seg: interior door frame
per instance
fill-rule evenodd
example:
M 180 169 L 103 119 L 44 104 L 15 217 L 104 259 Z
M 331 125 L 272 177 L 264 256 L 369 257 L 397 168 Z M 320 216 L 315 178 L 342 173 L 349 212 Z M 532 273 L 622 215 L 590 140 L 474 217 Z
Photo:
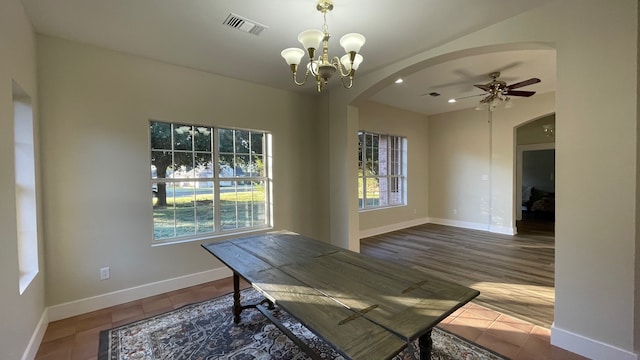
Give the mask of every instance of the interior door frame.
M 548 150 L 555 150 L 555 142 L 551 142 L 547 143 L 542 143 L 522 145 L 517 145 L 516 150 L 517 155 L 516 162 L 516 209 L 515 213 L 517 221 L 522 220 L 522 193 L 523 171 L 523 152 L 527 151 Z

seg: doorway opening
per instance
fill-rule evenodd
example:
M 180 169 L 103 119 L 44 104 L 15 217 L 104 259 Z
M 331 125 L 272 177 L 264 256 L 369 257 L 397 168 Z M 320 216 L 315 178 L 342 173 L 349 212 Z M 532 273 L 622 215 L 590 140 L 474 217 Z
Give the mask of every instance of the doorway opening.
M 555 124 L 555 113 L 522 125 L 516 129 L 517 147 L 517 182 L 516 226 L 518 234 L 536 234 L 553 236 L 555 232 L 555 138 L 554 134 Z

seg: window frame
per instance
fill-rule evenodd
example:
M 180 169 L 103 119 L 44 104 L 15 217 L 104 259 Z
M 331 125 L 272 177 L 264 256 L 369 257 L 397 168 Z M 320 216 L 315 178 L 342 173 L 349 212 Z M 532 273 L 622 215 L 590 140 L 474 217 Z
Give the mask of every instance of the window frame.
M 14 187 L 15 194 L 17 269 L 18 277 L 17 281 L 19 295 L 23 295 L 40 271 L 40 252 L 38 242 L 41 230 L 38 226 L 39 220 L 38 186 L 37 182 L 36 147 L 36 123 L 34 119 L 32 98 L 16 81 L 12 79 L 12 95 L 13 155 Z
M 359 212 L 402 206 L 407 206 L 407 148 L 408 142 L 406 137 L 397 135 L 386 134 L 363 130 L 358 130 L 358 208 Z M 378 202 L 371 202 L 367 196 L 369 191 L 367 186 L 370 181 L 375 181 L 377 178 Z M 377 137 L 377 147 L 369 143 L 367 139 Z M 385 146 L 384 151 L 380 148 L 381 138 L 385 138 Z M 382 187 L 386 187 L 386 194 L 382 195 Z M 368 168 L 369 162 L 378 163 Z M 385 168 L 380 168 L 381 164 L 385 164 Z M 380 183 L 386 183 L 386 186 L 381 186 Z M 367 159 L 367 152 L 370 152 L 369 157 Z M 377 149 L 376 155 L 373 150 Z M 383 203 L 382 198 L 386 199 Z
M 151 164 L 150 179 L 152 206 L 151 236 L 153 245 L 160 245 L 187 242 L 266 230 L 272 228 L 271 203 L 272 196 L 271 191 L 271 135 L 268 131 L 196 124 L 149 119 L 149 164 Z M 158 237 L 156 231 L 157 223 L 155 201 L 159 183 L 165 183 L 165 201 L 169 201 L 168 193 L 169 185 L 174 187 L 178 184 L 193 183 L 193 233 L 182 235 L 178 233 L 177 210 L 174 203 L 173 210 L 169 209 L 169 213 L 173 212 L 173 236 L 163 237 Z M 262 163 L 261 171 L 256 174 L 252 173 L 248 176 L 241 176 L 237 173 L 239 165 L 235 162 L 232 176 L 222 175 L 221 167 L 220 131 L 232 131 L 233 140 L 231 152 L 225 155 L 232 155 L 234 160 L 241 155 L 249 158 L 250 164 L 253 157 L 260 158 Z M 154 152 L 169 152 L 171 157 L 170 164 L 166 167 L 173 172 L 177 172 L 176 167 L 183 167 L 182 171 L 187 170 L 183 165 L 179 165 L 176 160 L 176 154 L 183 154 L 184 159 L 191 157 L 193 167 L 186 172 L 194 171 L 192 176 L 174 178 L 167 172 L 164 178 L 157 178 L 157 169 L 154 177 Z M 212 216 L 211 221 L 212 231 L 200 230 L 198 219 L 198 203 L 199 199 L 198 184 L 211 183 L 211 193 L 212 197 L 211 208 Z M 223 207 L 221 196 L 221 188 L 223 183 L 231 183 L 231 192 L 235 192 L 235 226 L 231 228 L 224 224 L 222 216 Z M 262 137 L 260 153 L 251 153 L 251 143 L 248 147 L 247 153 L 240 153 L 236 144 L 236 132 L 248 132 L 250 140 L 252 134 L 258 134 Z M 152 129 L 152 123 L 159 123 L 168 125 L 171 132 L 170 139 L 171 149 L 153 148 Z M 249 202 L 251 217 L 249 226 L 244 226 L 238 216 L 238 197 L 240 185 L 246 190 L 250 185 L 251 200 Z M 176 127 L 186 127 L 192 131 L 190 143 L 191 149 L 176 149 L 175 132 Z M 193 133 L 197 131 L 203 131 L 210 130 L 210 144 L 207 151 L 196 149 L 196 143 Z M 209 167 L 205 165 L 205 176 L 196 175 L 195 168 L 202 165 L 197 156 L 202 154 L 210 155 L 209 159 L 211 167 L 210 174 L 206 171 Z M 254 223 L 257 219 L 253 217 L 254 206 L 261 208 L 265 212 L 259 218 L 259 223 Z M 258 201 L 253 200 L 254 191 L 255 187 L 262 188 L 263 195 Z

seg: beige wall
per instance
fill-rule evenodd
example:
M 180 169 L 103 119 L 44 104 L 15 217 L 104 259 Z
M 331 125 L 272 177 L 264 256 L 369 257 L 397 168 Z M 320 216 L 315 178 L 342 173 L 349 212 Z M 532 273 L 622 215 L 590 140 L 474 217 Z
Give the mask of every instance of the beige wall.
M 596 0 L 564 0 L 556 1 L 360 77 L 350 91 L 340 90 L 331 93 L 331 124 L 346 124 L 354 120 L 341 108 L 361 101 L 402 74 L 454 58 L 485 52 L 522 48 L 555 48 L 557 52 L 556 132 L 556 304 L 556 313 L 552 336 L 552 343 L 592 356 L 597 352 L 615 353 L 618 358 L 637 359 L 632 349 L 640 347 L 634 335 L 634 325 L 640 324 L 640 314 L 634 313 L 637 282 L 633 277 L 640 272 L 640 263 L 634 256 L 638 241 L 635 222 L 638 203 L 636 194 L 637 136 L 637 98 L 638 2 L 634 0 L 607 2 Z M 494 178 L 508 179 L 508 163 L 513 164 L 513 126 L 494 128 L 493 136 L 501 140 L 494 144 L 493 151 L 505 154 L 505 158 L 493 158 L 492 174 Z M 492 194 L 499 204 L 511 204 L 513 180 L 509 182 L 492 181 Z M 356 213 L 331 207 L 330 212 L 341 212 L 342 223 L 331 223 L 332 229 L 347 229 L 341 236 L 351 236 L 350 226 L 359 227 Z M 494 209 L 492 223 L 507 224 L 511 206 Z M 331 139 L 331 147 L 349 151 L 344 141 Z M 350 196 L 355 203 L 357 194 L 330 193 L 331 198 Z M 340 179 L 343 175 L 334 172 L 331 179 Z M 352 241 L 346 241 L 354 249 L 360 248 Z M 601 89 L 617 89 L 612 93 Z
M 513 108 L 499 107 L 493 112 L 470 109 L 434 115 L 429 118 L 429 217 L 431 222 L 508 234 L 516 234 L 515 222 L 516 208 L 515 200 L 516 148 L 516 127 L 532 120 L 549 114 L 555 111 L 555 93 L 542 93 L 526 99 L 513 99 Z
M 31 339 L 44 312 L 44 280 L 43 243 L 39 240 L 40 271 L 31 284 L 21 296 L 19 292 L 18 251 L 17 243 L 14 160 L 14 126 L 12 98 L 12 81 L 16 82 L 31 97 L 34 113 L 34 124 L 36 128 L 36 154 L 38 150 L 37 143 L 37 96 L 35 39 L 31 26 L 24 13 L 21 3 L 17 0 L 10 0 L 0 2 L 0 82 L 0 147 L 0 162 L 2 166 L 0 173 L 0 228 L 2 232 L 0 239 L 0 305 L 0 321 L 2 328 L 0 339 L 0 359 L 17 359 L 21 358 Z M 39 178 L 39 169 L 35 175 Z
M 527 145 L 549 143 L 554 143 L 555 139 L 553 136 L 549 136 L 544 133 L 543 125 L 551 125 L 555 128 L 555 114 L 551 114 L 538 119 L 534 119 L 530 122 L 518 127 L 516 137 L 516 145 Z
M 317 120 L 308 109 L 316 107 L 316 99 L 205 73 L 54 38 L 38 36 L 38 43 L 42 121 L 43 170 L 46 181 L 45 207 L 47 258 L 47 303 L 54 305 L 195 273 L 222 266 L 200 247 L 198 242 L 152 247 L 152 209 L 150 205 L 148 120 L 153 119 L 219 126 L 238 127 L 270 131 L 273 136 L 273 167 L 275 228 L 292 230 L 314 237 L 319 235 L 322 221 L 315 206 L 318 200 L 315 190 L 319 172 L 315 163 L 318 140 L 314 137 Z M 111 280 L 99 281 L 98 268 L 111 266 Z
M 432 222 L 460 226 L 485 230 L 489 230 L 490 184 L 489 178 L 490 174 L 490 126 L 487 112 L 469 109 L 436 115 L 429 118 L 429 141 L 429 209 L 428 214 Z
M 405 227 L 414 224 L 426 222 L 428 201 L 427 192 L 428 177 L 427 172 L 428 165 L 427 156 L 427 116 L 372 102 L 359 105 L 359 125 L 358 130 L 362 130 L 405 137 L 407 138 L 407 189 L 408 197 L 406 206 L 364 211 L 359 213 L 359 230 L 362 237 L 397 229 L 398 226 Z
M 609 2 L 590 1 L 588 6 L 572 2 L 551 7 L 552 12 L 571 13 L 572 25 L 568 27 L 558 27 L 558 76 L 556 126 L 556 216 L 556 308 L 554 341 L 561 341 L 565 335 L 578 334 L 626 350 L 632 350 L 640 339 L 633 337 L 634 322 L 640 315 L 633 313 L 633 304 L 640 300 L 634 297 L 634 271 L 640 264 L 633 256 L 638 237 L 635 229 L 637 178 L 636 179 L 638 102 L 637 63 L 638 2 L 631 0 Z M 616 88 L 616 93 L 602 98 L 602 88 Z M 592 76 L 606 64 L 616 64 L 606 72 Z M 562 18 L 553 20 L 561 24 Z

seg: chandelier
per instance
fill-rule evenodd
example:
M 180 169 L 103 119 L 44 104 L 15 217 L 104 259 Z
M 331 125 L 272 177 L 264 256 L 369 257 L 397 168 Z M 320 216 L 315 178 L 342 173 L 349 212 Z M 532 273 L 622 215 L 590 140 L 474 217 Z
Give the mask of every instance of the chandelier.
M 282 51 L 281 55 L 290 67 L 293 74 L 293 80 L 295 84 L 299 86 L 304 85 L 310 74 L 316 79 L 318 93 L 322 91 L 323 86 L 327 84 L 332 75 L 337 71 L 341 79 L 342 85 L 346 88 L 351 88 L 353 84 L 353 78 L 355 73 L 363 59 L 362 55 L 358 54 L 360 49 L 365 42 L 365 37 L 357 33 L 350 33 L 341 37 L 340 44 L 344 49 L 346 54 L 340 58 L 336 56 L 330 58 L 328 51 L 328 43 L 330 36 L 326 20 L 327 13 L 333 9 L 333 4 L 332 0 L 320 0 L 317 4 L 316 9 L 323 14 L 324 20 L 322 30 L 313 29 L 305 30 L 298 35 L 298 39 L 302 44 L 308 55 L 308 62 L 303 80 L 300 83 L 297 78 L 297 70 L 302 58 L 305 54 L 304 50 L 297 48 L 288 48 Z M 322 42 L 322 52 L 315 59 L 315 54 Z

